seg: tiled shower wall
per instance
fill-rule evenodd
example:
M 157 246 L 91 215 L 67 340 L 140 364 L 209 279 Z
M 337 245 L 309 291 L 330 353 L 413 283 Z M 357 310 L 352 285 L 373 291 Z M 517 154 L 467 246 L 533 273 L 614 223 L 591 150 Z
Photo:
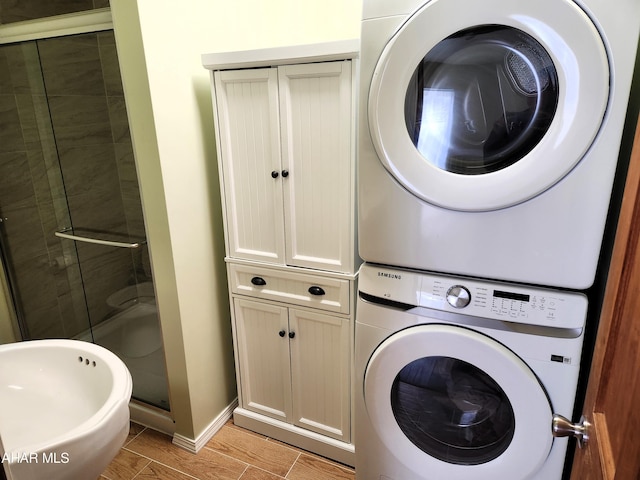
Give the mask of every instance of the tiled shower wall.
M 97 230 L 135 239 L 145 238 L 139 192 L 117 59 L 113 31 L 55 38 L 0 47 L 0 213 L 3 217 L 8 254 L 30 338 L 72 337 L 89 327 L 88 318 L 93 326 L 111 314 L 106 299 L 110 294 L 130 284 L 150 280 L 146 247 L 132 250 L 61 240 L 54 236 L 54 231 L 73 225 L 75 230 Z

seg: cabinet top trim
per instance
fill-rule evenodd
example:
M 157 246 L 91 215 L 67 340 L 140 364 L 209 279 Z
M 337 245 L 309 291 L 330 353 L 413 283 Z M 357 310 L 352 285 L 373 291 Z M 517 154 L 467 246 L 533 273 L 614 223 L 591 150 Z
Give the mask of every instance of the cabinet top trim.
M 293 64 L 350 59 L 359 57 L 360 42 L 357 38 L 331 42 L 279 47 L 253 50 L 236 51 L 232 52 L 206 53 L 201 56 L 203 66 L 209 70 L 219 70 L 262 67 Z

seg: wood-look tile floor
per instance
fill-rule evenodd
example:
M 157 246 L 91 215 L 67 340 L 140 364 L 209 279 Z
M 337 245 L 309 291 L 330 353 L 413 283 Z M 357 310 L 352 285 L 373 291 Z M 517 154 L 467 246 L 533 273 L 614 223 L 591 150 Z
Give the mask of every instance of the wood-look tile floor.
M 355 480 L 354 470 L 349 467 L 238 427 L 229 421 L 220 430 L 196 455 L 172 444 L 171 437 L 132 422 L 129 436 L 120 452 L 100 478 L 100 480 L 259 480 Z

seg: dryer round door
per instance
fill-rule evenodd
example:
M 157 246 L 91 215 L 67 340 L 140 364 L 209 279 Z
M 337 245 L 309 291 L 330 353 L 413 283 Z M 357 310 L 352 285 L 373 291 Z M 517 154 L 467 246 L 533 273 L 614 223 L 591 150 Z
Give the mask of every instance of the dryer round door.
M 458 326 L 431 324 L 408 328 L 387 338 L 374 352 L 365 371 L 364 388 L 366 410 L 373 427 L 390 452 L 418 475 L 429 471 L 432 477 L 453 480 L 494 480 L 498 478 L 527 478 L 545 462 L 552 445 L 552 409 L 544 389 L 531 369 L 508 348 L 483 334 Z
M 441 207 L 465 211 L 488 211 L 512 206 L 534 197 L 560 181 L 580 161 L 595 139 L 605 114 L 609 93 L 609 66 L 603 42 L 596 28 L 587 15 L 572 0 L 489 0 L 480 2 L 467 0 L 431 0 L 405 22 L 386 45 L 374 71 L 369 94 L 368 112 L 370 133 L 378 155 L 387 170 L 409 191 L 421 199 Z

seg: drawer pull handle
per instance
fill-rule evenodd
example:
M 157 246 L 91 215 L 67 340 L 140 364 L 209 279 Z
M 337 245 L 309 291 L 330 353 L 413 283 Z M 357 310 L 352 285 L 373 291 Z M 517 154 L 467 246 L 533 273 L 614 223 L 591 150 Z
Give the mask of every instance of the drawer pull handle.
M 325 295 L 325 290 L 322 288 L 318 286 L 311 286 L 308 290 L 308 292 L 312 295 L 316 296 L 320 296 Z
M 279 336 L 282 337 L 284 337 L 286 333 L 286 331 L 284 330 L 280 330 L 279 332 Z
M 266 285 L 266 281 L 261 277 L 256 276 L 251 279 L 251 283 L 256 286 L 262 286 Z
M 293 339 L 295 336 L 295 332 L 291 331 L 290 331 L 288 335 L 290 339 Z
M 287 178 L 289 175 L 289 171 L 285 169 L 284 171 L 283 169 L 281 173 L 283 178 Z
M 275 179 L 278 178 L 279 174 L 279 172 L 275 170 L 271 172 L 271 177 Z

